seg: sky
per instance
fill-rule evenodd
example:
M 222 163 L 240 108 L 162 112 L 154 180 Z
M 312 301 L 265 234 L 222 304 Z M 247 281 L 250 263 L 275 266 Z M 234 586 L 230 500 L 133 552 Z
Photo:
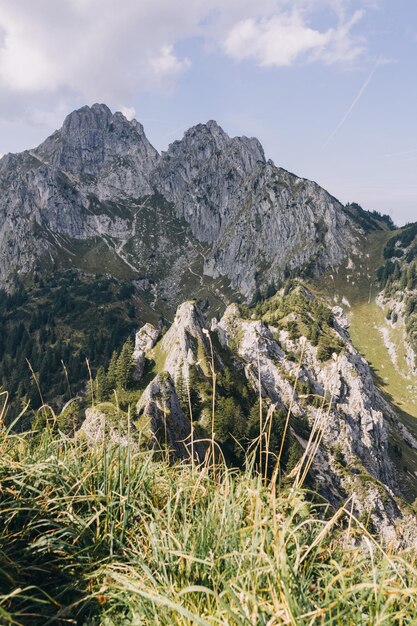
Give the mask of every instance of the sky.
M 0 0 L 0 155 L 34 147 L 61 125 L 66 115 L 80 106 L 100 102 L 142 122 L 149 140 L 161 151 L 193 125 L 213 118 L 231 135 L 256 136 L 262 142 L 267 157 L 283 168 L 319 183 L 342 202 L 359 202 L 364 208 L 388 213 L 398 225 L 417 220 L 417 0 L 58 0 Z

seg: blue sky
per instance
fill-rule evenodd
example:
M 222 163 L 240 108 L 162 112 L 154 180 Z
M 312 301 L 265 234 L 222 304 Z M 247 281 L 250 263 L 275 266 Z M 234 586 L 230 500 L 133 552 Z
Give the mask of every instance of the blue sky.
M 215 118 L 230 135 L 258 136 L 273 162 L 301 176 L 315 180 L 343 202 L 356 201 L 366 208 L 388 212 L 398 224 L 417 220 L 417 2 L 413 0 L 209 0 L 123 0 L 0 0 L 0 153 L 18 151 L 36 145 L 61 124 L 66 114 L 76 107 L 100 101 L 141 121 L 151 142 L 161 151 L 193 124 Z

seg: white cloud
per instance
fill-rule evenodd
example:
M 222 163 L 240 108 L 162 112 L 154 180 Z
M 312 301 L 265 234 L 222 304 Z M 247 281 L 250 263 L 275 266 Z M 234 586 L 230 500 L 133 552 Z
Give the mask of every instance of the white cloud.
M 122 105 L 122 106 L 118 107 L 120 108 L 120 112 L 129 120 L 131 120 L 135 117 L 136 113 L 135 108 Z
M 163 45 L 158 55 L 157 55 L 151 59 L 150 66 L 154 74 L 160 79 L 166 80 L 173 76 L 176 76 L 188 68 L 191 64 L 189 59 L 179 60 L 175 55 L 173 45 Z
M 362 43 L 354 40 L 351 36 L 351 29 L 359 20 L 363 16 L 361 11 L 356 12 L 350 20 L 336 27 L 322 31 L 309 27 L 301 11 L 295 9 L 290 12 L 282 12 L 274 15 L 267 19 L 246 19 L 235 24 L 228 34 L 224 44 L 224 50 L 229 56 L 238 61 L 252 60 L 261 66 L 289 66 L 300 60 L 321 60 L 327 63 L 340 62 L 351 62 L 361 54 L 364 50 Z
M 204 41 L 208 50 L 218 50 L 237 60 L 251 59 L 264 66 L 290 65 L 303 58 L 325 62 L 352 60 L 360 54 L 362 47 L 352 36 L 352 30 L 360 16 L 359 12 L 349 19 L 347 9 L 351 0 L 215 0 L 103 0 L 0 0 L 0 118 L 29 116 L 34 123 L 41 123 L 43 114 L 55 117 L 71 105 L 104 101 L 115 109 L 122 103 L 132 103 L 139 93 L 148 91 L 169 93 L 191 65 L 191 60 L 178 51 L 186 39 Z M 322 30 L 312 26 L 312 19 L 323 11 L 337 24 L 333 27 Z M 370 0 L 361 0 L 364 6 Z
M 171 87 L 175 80 L 189 65 L 188 60 L 179 58 L 175 51 L 175 45 L 180 38 L 194 34 L 199 21 L 194 11 L 181 11 L 168 0 L 126 0 L 119 2 L 111 0 L 42 0 L 36 3 L 31 0 L 0 0 L 0 30 L 4 34 L 0 39 L 0 87 L 23 96 L 28 93 L 67 91 L 89 101 L 106 100 L 114 103 L 124 99 L 128 100 L 139 91 L 166 89 L 163 80 Z M 186 0 L 189 9 L 192 0 Z

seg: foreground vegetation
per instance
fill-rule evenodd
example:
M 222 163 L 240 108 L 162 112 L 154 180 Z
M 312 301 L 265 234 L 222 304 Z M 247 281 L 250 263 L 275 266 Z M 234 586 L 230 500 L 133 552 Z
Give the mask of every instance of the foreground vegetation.
M 417 621 L 417 569 L 414 555 L 384 550 L 350 514 L 349 503 L 335 513 L 301 485 L 307 457 L 284 479 L 276 472 L 268 482 L 258 475 L 252 462 L 256 455 L 248 453 L 246 469 L 238 471 L 207 461 L 199 466 L 187 462 L 169 465 L 160 453 L 142 450 L 140 446 L 119 446 L 104 442 L 91 449 L 82 438 L 66 437 L 56 429 L 53 418 L 42 431 L 19 434 L 0 428 L 0 623 L 5 624 L 53 624 L 118 625 L 129 624 L 227 625 L 411 624 Z

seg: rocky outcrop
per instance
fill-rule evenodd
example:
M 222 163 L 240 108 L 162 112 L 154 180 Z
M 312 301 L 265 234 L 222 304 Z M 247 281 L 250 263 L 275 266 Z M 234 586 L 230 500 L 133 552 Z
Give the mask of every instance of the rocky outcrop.
M 135 343 L 133 355 L 133 371 L 132 376 L 135 381 L 138 381 L 142 378 L 145 364 L 145 354 L 154 347 L 160 335 L 160 329 L 147 322 L 135 335 Z
M 322 412 L 322 427 L 324 431 L 324 440 L 327 446 L 340 448 L 345 458 L 351 462 L 358 459 L 369 472 L 389 486 L 394 486 L 394 471 L 387 454 L 389 420 L 396 420 L 395 414 L 376 389 L 373 383 L 369 366 L 344 336 L 345 346 L 344 352 L 324 363 L 317 358 L 317 350 L 303 337 L 297 341 L 290 340 L 287 331 L 267 327 L 259 321 L 245 320 L 240 317 L 237 307 L 232 305 L 226 311 L 219 323 L 214 325 L 214 330 L 218 332 L 222 342 L 234 349 L 237 355 L 244 360 L 246 374 L 256 387 L 261 380 L 261 392 L 274 403 L 282 403 L 286 406 L 291 405 L 293 414 L 307 416 L 311 424 L 316 420 L 318 411 Z M 297 376 L 299 380 L 309 382 L 310 393 L 329 398 L 330 404 L 323 410 L 307 403 L 301 398 L 294 383 Z
M 130 437 L 129 434 L 129 428 L 126 415 L 118 412 L 115 407 L 110 406 L 110 412 L 99 406 L 86 409 L 85 414 L 85 419 L 76 434 L 76 439 L 84 438 L 91 447 L 103 442 L 116 444 L 124 446 L 130 445 L 136 447 L 135 436 L 136 430 L 133 424 L 130 424 Z
M 169 374 L 165 373 L 156 376 L 146 388 L 137 404 L 136 409 L 139 430 L 148 435 L 153 446 L 157 449 L 166 450 L 172 459 L 189 459 L 193 449 L 195 456 L 203 455 L 204 449 L 200 444 L 193 445 L 193 435 L 190 421 L 181 408 L 173 381 Z
M 158 363 L 158 367 L 169 373 L 173 380 L 177 382 L 180 378 L 185 381 L 189 379 L 191 367 L 206 376 L 211 376 L 211 349 L 207 334 L 205 318 L 194 301 L 187 301 L 179 306 L 172 324 L 161 340 L 153 354 Z M 216 365 L 222 362 L 216 355 Z
M 272 402 L 281 406 L 289 405 L 293 394 L 292 385 L 278 367 L 276 363 L 285 362 L 285 353 L 273 338 L 272 332 L 261 321 L 243 320 L 240 316 L 237 305 L 229 305 L 219 323 L 213 320 L 211 329 L 217 334 L 222 345 L 232 351 L 243 361 L 246 377 L 263 397 L 269 397 Z M 293 406 L 293 410 L 297 412 L 297 406 Z
M 407 317 L 407 304 L 408 298 L 415 298 L 417 302 L 417 289 L 411 290 L 399 288 L 389 295 L 381 291 L 376 298 L 376 303 L 386 313 L 384 324 L 379 327 L 388 354 L 396 369 L 402 369 L 406 378 L 407 377 L 412 381 L 417 380 L 417 354 L 415 348 L 416 345 L 415 338 L 413 343 L 410 330 L 412 326 L 409 319 L 414 311 Z M 396 345 L 391 336 L 392 330 L 397 334 L 402 336 L 402 347 L 405 348 L 405 364 L 399 363 L 399 355 L 398 353 L 400 346 Z
M 311 426 L 319 421 L 323 439 L 312 467 L 316 486 L 337 506 L 348 496 L 352 495 L 355 514 L 371 519 L 376 529 L 388 541 L 407 544 L 412 535 L 412 545 L 417 546 L 417 525 L 411 529 L 394 494 L 401 493 L 403 480 L 389 453 L 388 444 L 394 435 L 405 441 L 410 448 L 414 448 L 414 438 L 398 420 L 394 410 L 385 400 L 374 384 L 369 366 L 352 345 L 347 334 L 348 323 L 339 309 L 335 311 L 334 332 L 344 344 L 343 352 L 324 362 L 318 360 L 317 349 L 303 337 L 295 341 L 290 339 L 287 331 L 267 327 L 259 321 L 242 319 L 236 306 L 230 306 L 220 321 L 212 326 L 222 344 L 232 349 L 245 363 L 245 373 L 258 390 L 261 381 L 261 393 L 274 403 L 290 407 L 293 414 L 307 417 Z M 300 391 L 297 381 L 308 384 L 310 397 L 305 397 L 305 384 Z M 314 396 L 326 399 L 318 407 L 310 401 Z

